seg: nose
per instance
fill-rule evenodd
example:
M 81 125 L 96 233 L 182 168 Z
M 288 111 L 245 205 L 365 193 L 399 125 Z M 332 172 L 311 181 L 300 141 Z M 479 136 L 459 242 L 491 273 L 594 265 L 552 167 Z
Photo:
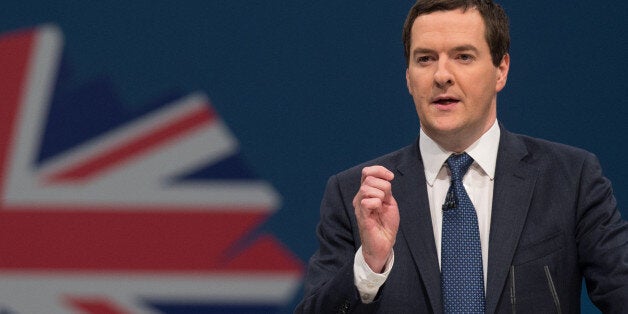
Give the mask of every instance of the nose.
M 443 89 L 448 87 L 454 84 L 453 74 L 449 71 L 448 67 L 447 58 L 439 58 L 436 71 L 434 74 L 434 81 L 436 86 Z

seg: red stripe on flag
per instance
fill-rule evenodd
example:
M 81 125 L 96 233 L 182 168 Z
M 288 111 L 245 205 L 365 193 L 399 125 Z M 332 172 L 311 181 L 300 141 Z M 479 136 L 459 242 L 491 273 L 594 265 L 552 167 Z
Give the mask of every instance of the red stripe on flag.
M 262 268 L 275 267 L 275 269 L 297 270 L 302 273 L 303 266 L 299 259 L 291 253 L 291 251 L 284 247 L 281 242 L 268 233 L 258 238 L 255 242 L 239 255 L 229 261 L 229 268 L 247 271 L 256 271 Z M 282 259 L 275 258 L 278 256 L 287 256 Z M 272 265 L 268 263 L 273 263 Z
M 85 314 L 129 314 L 129 312 L 124 310 L 107 300 L 102 298 L 77 298 L 69 297 L 65 300 L 69 305 Z
M 0 180 L 0 191 L 3 194 L 6 177 L 5 171 L 8 167 L 7 163 L 11 155 L 10 150 L 12 143 L 14 126 L 21 99 L 21 95 L 23 91 L 23 87 L 26 83 L 29 61 L 35 35 L 34 31 L 30 30 L 13 33 L 0 37 L 0 141 Z
M 187 133 L 209 122 L 215 120 L 216 116 L 215 112 L 208 106 L 202 106 L 196 110 L 192 111 L 181 117 L 152 130 L 147 134 L 143 134 L 123 143 L 109 151 L 98 155 L 81 162 L 76 165 L 52 174 L 48 176 L 47 181 L 84 181 L 94 177 L 99 174 L 128 160 L 141 154 L 146 153 L 155 148 L 168 142 L 173 141 Z
M 171 208 L 163 211 L 133 211 L 133 208 L 110 210 L 70 211 L 50 209 L 50 211 L 0 211 L 0 269 L 11 270 L 87 270 L 110 271 L 165 271 L 218 272 L 248 270 L 279 272 L 301 272 L 301 262 L 273 239 L 242 248 L 235 254 L 231 253 L 247 233 L 259 225 L 269 213 L 256 210 L 245 212 L 235 212 L 225 209 L 221 212 L 175 211 Z M 246 262 L 241 262 L 243 253 L 246 257 Z

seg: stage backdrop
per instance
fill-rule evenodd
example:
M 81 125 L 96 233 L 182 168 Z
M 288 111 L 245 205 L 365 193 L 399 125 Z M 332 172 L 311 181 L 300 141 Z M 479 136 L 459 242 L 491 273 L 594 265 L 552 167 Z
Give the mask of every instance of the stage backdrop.
M 412 1 L 68 1 L 5 1 L 0 7 L 0 313 L 290 313 L 302 293 L 301 284 L 307 260 L 318 246 L 314 235 L 320 200 L 327 177 L 341 170 L 411 143 L 419 133 L 416 113 L 405 86 L 401 27 Z M 498 99 L 499 120 L 510 130 L 582 147 L 597 154 L 626 214 L 628 168 L 621 154 L 626 154 L 628 79 L 626 2 L 507 0 L 501 2 L 511 17 L 511 69 L 507 86 Z M 596 313 L 585 298 L 584 312 Z

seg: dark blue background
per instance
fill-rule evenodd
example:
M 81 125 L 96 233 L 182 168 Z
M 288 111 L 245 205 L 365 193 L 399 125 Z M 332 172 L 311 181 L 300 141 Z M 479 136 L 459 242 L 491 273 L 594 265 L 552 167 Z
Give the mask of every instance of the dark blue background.
M 400 36 L 404 18 L 413 1 L 251 1 L 233 0 L 197 1 L 27 1 L 4 2 L 0 7 L 0 32 L 47 23 L 59 24 L 65 36 L 65 63 L 71 76 L 68 80 L 78 88 L 86 82 L 105 78 L 121 99 L 119 113 L 130 115 L 146 110 L 152 101 L 173 93 L 185 93 L 200 90 L 208 94 L 214 106 L 239 140 L 244 158 L 259 176 L 271 182 L 283 197 L 283 206 L 263 227 L 274 234 L 305 262 L 317 247 L 314 231 L 318 218 L 318 207 L 326 180 L 331 175 L 350 166 L 404 146 L 413 141 L 419 128 L 414 106 L 405 86 L 405 64 Z M 626 218 L 628 168 L 620 155 L 626 153 L 628 80 L 625 75 L 628 69 L 627 2 L 589 1 L 510 1 L 501 1 L 511 19 L 511 68 L 507 86 L 498 98 L 498 118 L 509 130 L 581 147 L 598 154 L 607 176 L 613 181 L 616 196 Z

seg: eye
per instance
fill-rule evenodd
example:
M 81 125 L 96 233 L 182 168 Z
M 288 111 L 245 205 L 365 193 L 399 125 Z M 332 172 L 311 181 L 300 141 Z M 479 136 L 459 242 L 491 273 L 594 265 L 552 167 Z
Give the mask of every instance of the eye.
M 457 59 L 461 61 L 463 63 L 470 63 L 475 60 L 475 57 L 473 55 L 469 54 L 461 54 L 457 56 Z
M 416 61 L 417 63 L 422 65 L 426 65 L 432 61 L 433 61 L 433 58 L 430 56 L 425 55 L 423 56 L 418 56 L 416 57 Z

